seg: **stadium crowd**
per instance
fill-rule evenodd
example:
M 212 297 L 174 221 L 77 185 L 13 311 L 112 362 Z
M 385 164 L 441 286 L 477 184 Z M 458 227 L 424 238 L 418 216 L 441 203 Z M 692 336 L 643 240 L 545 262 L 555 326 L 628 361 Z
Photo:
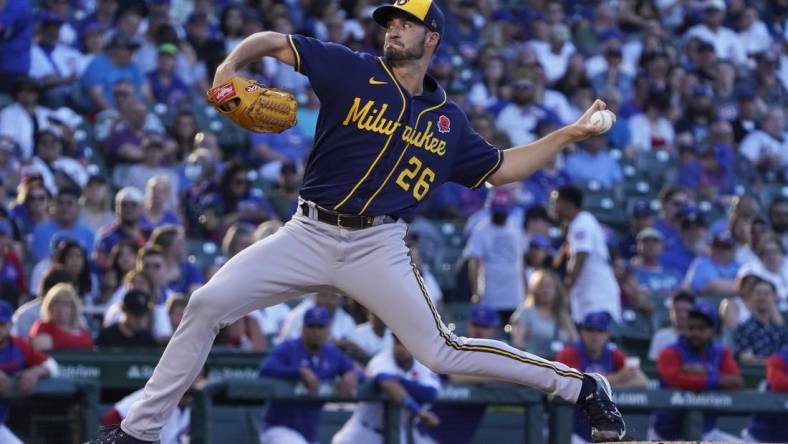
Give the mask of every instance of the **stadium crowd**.
M 408 242 L 431 297 L 448 320 L 461 306 L 470 322 L 454 325 L 459 333 L 508 339 L 512 345 L 579 368 L 607 373 L 614 387 L 650 385 L 633 351 L 615 342 L 634 328 L 653 336 L 646 358 L 655 361 L 659 386 L 699 391 L 741 389 L 740 365 L 762 365 L 769 390 L 788 392 L 788 136 L 785 109 L 788 99 L 788 2 L 727 0 L 512 1 L 500 0 L 444 0 L 448 26 L 430 73 L 464 109 L 477 132 L 497 147 L 528 143 L 573 120 L 599 96 L 618 117 L 610 132 L 576 145 L 519 185 L 473 190 L 449 183 L 434 191 L 411 226 Z M 379 55 L 384 32 L 370 17 L 377 2 L 369 0 L 0 0 L 0 311 L 0 359 L 0 390 L 8 390 L 7 377 L 16 372 L 21 385 L 57 370 L 43 353 L 53 350 L 104 347 L 163 347 L 179 323 L 190 294 L 237 252 L 276 231 L 294 213 L 301 178 L 309 153 L 320 106 L 306 79 L 286 65 L 264 58 L 240 74 L 292 92 L 299 101 L 297 126 L 281 134 L 248 134 L 223 119 L 203 98 L 217 64 L 244 36 L 264 30 L 304 34 Z M 313 392 L 322 380 L 337 380 L 337 389 L 350 393 L 360 380 L 371 378 L 421 420 L 416 434 L 427 442 L 463 442 L 443 433 L 470 439 L 485 410 L 429 408 L 441 381 L 467 379 L 427 374 L 375 316 L 342 295 L 321 293 L 251 313 L 219 332 L 215 347 L 268 353 L 260 375 L 300 380 Z M 264 418 L 262 442 L 314 442 L 320 407 L 274 404 Z M 368 442 L 380 427 L 380 408 L 362 404 L 334 442 Z M 754 441 L 788 440 L 768 415 L 756 416 L 742 438 Z M 657 411 L 651 432 L 654 438 L 674 439 L 676 416 Z M 743 439 L 722 434 L 709 415 L 703 428 L 710 439 Z M 576 424 L 577 440 L 587 437 L 587 424 Z M 171 437 L 186 431 L 175 424 Z

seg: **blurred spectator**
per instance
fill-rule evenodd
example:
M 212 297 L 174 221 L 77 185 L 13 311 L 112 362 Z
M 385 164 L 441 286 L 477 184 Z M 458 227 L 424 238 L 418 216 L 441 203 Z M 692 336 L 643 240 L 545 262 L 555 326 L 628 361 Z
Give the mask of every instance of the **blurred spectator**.
M 463 254 L 469 263 L 468 270 L 472 295 L 471 302 L 481 302 L 495 308 L 503 319 L 508 319 L 523 299 L 525 294 L 525 285 L 522 274 L 523 266 L 523 254 L 526 249 L 521 234 L 507 226 L 507 218 L 513 203 L 508 192 L 494 189 L 490 208 L 491 216 L 490 223 L 482 223 L 470 235 Z
M 73 279 L 71 274 L 62 266 L 54 265 L 44 274 L 40 288 L 35 289 L 35 298 L 21 305 L 13 314 L 14 321 L 13 334 L 22 338 L 28 338 L 31 327 L 40 317 L 40 309 L 44 295 L 48 293 L 51 288 L 60 283 L 66 283 L 73 284 Z
M 174 152 L 169 153 L 169 163 L 177 163 L 185 161 L 190 154 L 197 148 L 197 138 L 200 133 L 196 119 L 193 113 L 189 110 L 182 110 L 173 119 L 168 131 L 170 139 L 175 143 Z
M 120 285 L 115 290 L 110 298 L 106 302 L 106 309 L 104 313 L 103 325 L 108 326 L 120 319 L 123 298 L 128 291 L 134 290 L 138 290 L 150 295 L 154 293 L 158 290 L 155 284 L 149 275 L 137 268 L 135 254 L 135 267 L 124 275 Z
M 768 29 L 764 22 L 760 20 L 759 13 L 755 7 L 746 7 L 739 18 L 738 29 L 738 33 L 739 39 L 744 50 L 748 56 L 761 52 L 769 48 L 773 41 Z
M 140 219 L 140 229 L 146 237 L 149 237 L 152 231 L 159 227 L 167 225 L 180 225 L 180 218 L 174 209 L 177 208 L 177 200 L 174 200 L 173 194 L 174 184 L 169 176 L 162 175 L 158 175 L 148 178 L 145 188 L 145 198 L 144 211 Z
M 368 310 L 367 315 L 368 321 L 357 326 L 353 332 L 348 337 L 348 341 L 356 345 L 367 359 L 392 346 L 392 334 L 380 318 Z
M 82 323 L 82 309 L 79 297 L 74 287 L 66 283 L 56 284 L 45 296 L 41 305 L 40 318 L 32 326 L 29 334 L 31 345 L 36 349 L 42 351 L 69 349 L 81 349 L 90 350 L 94 346 L 90 332 Z
M 123 315 L 121 320 L 101 330 L 96 340 L 96 345 L 100 347 L 121 347 L 126 348 L 149 347 L 157 347 L 156 341 L 151 333 L 150 328 L 152 311 L 149 296 L 143 292 L 136 290 L 131 290 L 125 294 L 122 305 L 122 311 Z
M 288 162 L 281 165 L 279 170 L 279 174 L 275 188 L 268 193 L 267 197 L 276 212 L 276 216 L 283 221 L 288 221 L 295 212 L 302 180 L 302 173 L 294 163 Z
M 319 292 L 305 299 L 299 304 L 291 310 L 280 332 L 279 339 L 280 342 L 298 337 L 300 333 L 305 312 L 314 306 L 320 306 L 326 309 L 329 313 L 331 317 L 330 332 L 330 337 L 333 342 L 337 343 L 348 339 L 355 329 L 356 325 L 353 319 L 341 306 L 341 295 L 331 292 Z
M 93 251 L 94 233 L 87 227 L 79 223 L 80 209 L 79 202 L 80 190 L 72 187 L 65 187 L 60 189 L 54 200 L 51 210 L 52 218 L 37 225 L 33 231 L 32 258 L 37 261 L 47 257 L 51 254 L 50 248 L 52 239 L 56 234 L 69 237 L 77 241 L 88 251 Z
M 653 227 L 655 213 L 651 206 L 650 202 L 646 200 L 636 200 L 632 206 L 628 230 L 623 236 L 619 238 L 618 247 L 619 253 L 625 260 L 631 260 L 638 252 L 638 246 L 637 237 L 640 232 L 647 228 Z M 661 239 L 664 248 L 664 235 Z
M 570 59 L 576 50 L 571 41 L 571 36 L 569 27 L 562 23 L 556 23 L 551 25 L 548 36 L 548 41 L 531 40 L 529 44 L 534 50 L 545 72 L 545 78 L 550 85 L 564 76 Z
M 524 180 L 523 185 L 523 191 L 534 205 L 544 205 L 548 204 L 551 192 L 559 187 L 570 184 L 573 179 L 563 166 L 559 167 L 560 156 L 556 156 L 543 167 Z M 541 136 L 542 131 L 540 123 L 538 132 Z M 552 128 L 552 124 L 548 125 Z
M 116 104 L 112 94 L 113 88 L 117 81 L 122 79 L 130 81 L 134 88 L 134 95 L 138 98 L 150 102 L 151 96 L 149 87 L 145 82 L 145 76 L 132 61 L 134 51 L 139 48 L 139 44 L 132 36 L 117 32 L 112 37 L 105 48 L 105 52 L 95 57 L 85 69 L 80 80 L 81 101 L 80 105 L 88 112 L 97 112 L 110 108 Z
M 749 320 L 739 325 L 734 336 L 735 345 L 734 350 L 739 361 L 745 365 L 764 365 L 769 357 L 788 344 L 788 330 L 783 323 L 774 322 L 775 312 L 779 317 L 779 313 L 776 307 L 777 303 L 776 288 L 770 281 L 760 280 L 752 287 L 750 299 L 751 315 Z
M 611 156 L 606 146 L 607 140 L 606 136 L 597 136 L 584 140 L 581 145 L 582 149 L 575 152 L 567 156 L 565 170 L 574 183 L 598 182 L 602 187 L 611 188 L 619 184 L 623 179 L 623 175 L 617 160 Z
M 78 159 L 69 156 L 66 151 L 68 146 L 73 146 L 73 138 L 60 128 L 50 127 L 37 131 L 35 142 L 35 155 L 28 170 L 41 176 L 45 185 L 52 194 L 56 194 L 59 188 L 71 186 L 82 187 L 87 183 L 88 174 L 85 168 Z
M 160 133 L 164 132 L 164 126 L 155 113 L 144 110 L 144 106 L 135 95 L 134 84 L 128 79 L 119 79 L 112 84 L 112 93 L 114 100 L 112 107 L 99 112 L 96 117 L 94 130 L 97 140 L 118 151 L 124 142 L 135 140 L 133 132 L 128 129 L 130 125 L 132 130 L 138 127 L 140 132 L 144 130 L 151 133 Z M 126 153 L 123 155 L 135 161 L 139 159 L 132 154 L 136 153 L 130 150 L 132 155 Z M 109 157 L 111 167 L 117 160 Z M 106 154 L 115 156 L 114 151 Z
M 186 259 L 186 240 L 182 227 L 175 225 L 165 225 L 155 229 L 150 238 L 150 243 L 161 248 L 164 259 L 164 273 L 168 282 L 167 287 L 174 292 L 189 295 L 205 282 L 201 272 Z
M 440 424 L 433 426 L 419 424 L 419 431 L 424 435 L 431 437 L 433 441 L 427 441 L 431 443 L 470 443 L 486 412 L 487 404 L 437 403 L 430 407 L 432 411 L 440 420 Z M 468 323 L 466 327 L 466 336 L 481 339 L 496 339 L 499 320 L 496 311 L 491 307 L 476 303 L 471 309 Z M 464 384 L 474 384 L 495 383 L 491 379 L 474 375 L 443 374 L 439 375 L 441 382 L 450 382 Z
M 726 14 L 726 5 L 724 0 L 707 0 L 705 4 L 702 15 L 702 23 L 695 25 L 688 30 L 685 35 L 685 40 L 694 37 L 713 45 L 717 56 L 721 59 L 728 60 L 736 64 L 742 64 L 747 61 L 745 49 L 739 36 L 733 31 L 723 25 Z
M 785 250 L 780 241 L 780 239 L 772 235 L 766 235 L 761 239 L 756 247 L 757 259 L 754 264 L 759 273 L 761 274 L 775 286 L 777 299 L 778 301 L 783 302 L 788 301 L 788 261 L 785 256 Z
M 556 356 L 557 361 L 584 372 L 594 372 L 603 374 L 608 380 L 611 386 L 616 388 L 629 387 L 646 387 L 647 379 L 639 366 L 639 362 L 630 361 L 625 353 L 610 342 L 611 335 L 610 330 L 612 320 L 608 312 L 588 312 L 580 326 L 580 340 L 575 343 L 566 345 Z M 575 416 L 575 423 L 573 433 L 583 441 L 591 442 L 591 429 L 584 415 L 576 407 Z
M 756 129 L 749 133 L 741 142 L 739 149 L 742 154 L 760 170 L 781 169 L 788 166 L 788 135 L 785 131 L 785 114 L 783 108 L 774 106 L 768 109 Z
M 184 294 L 176 294 L 169 298 L 166 304 L 167 312 L 171 327 L 173 332 L 176 331 L 183 318 L 184 313 L 189 300 Z
M 135 269 L 137 252 L 139 248 L 136 242 L 132 240 L 122 240 L 113 247 L 109 255 L 107 267 L 106 271 L 112 274 L 110 278 L 105 277 L 105 279 L 109 279 L 113 282 L 112 289 L 113 294 L 118 287 L 122 286 L 124 277 L 131 271 Z
M 30 77 L 38 81 L 44 91 L 42 102 L 53 108 L 69 105 L 79 76 L 86 66 L 86 59 L 79 51 L 68 45 L 58 42 L 59 33 L 63 22 L 63 18 L 50 12 L 40 12 L 38 19 L 37 41 L 32 45 L 30 54 L 31 64 L 29 73 Z
M 248 167 L 242 162 L 232 161 L 227 163 L 222 175 L 218 190 L 207 197 L 201 202 L 202 212 L 200 219 L 205 227 L 215 238 L 232 224 L 239 221 L 256 225 L 268 219 L 275 213 L 269 202 L 263 197 L 253 193 Z
M 577 340 L 577 333 L 569 313 L 568 305 L 565 292 L 556 273 L 549 269 L 543 268 L 535 271 L 528 280 L 528 293 L 523 304 L 517 308 L 510 321 L 512 326 L 511 335 L 511 345 L 534 354 L 548 358 L 555 355 L 565 344 Z
M 724 231 L 714 235 L 711 244 L 711 250 L 709 256 L 701 256 L 695 259 L 690 266 L 685 277 L 684 286 L 689 288 L 698 293 L 704 293 L 716 296 L 729 296 L 737 293 L 736 277 L 740 264 L 734 259 L 734 242 L 730 232 Z
M 473 83 L 467 96 L 469 103 L 476 107 L 484 109 L 495 105 L 503 98 L 508 78 L 506 71 L 506 61 L 498 55 L 489 59 L 483 66 L 480 66 L 479 79 Z
M 695 150 L 696 159 L 687 164 L 683 165 L 679 171 L 679 184 L 689 190 L 693 191 L 698 198 L 706 199 L 713 202 L 717 202 L 734 194 L 735 180 L 731 167 L 723 163 L 726 155 L 722 153 L 725 147 L 703 144 Z
M 536 85 L 534 80 L 526 77 L 515 79 L 512 89 L 511 101 L 501 109 L 496 120 L 496 127 L 507 135 L 513 145 L 524 145 L 536 140 L 535 136 L 539 122 L 545 120 L 556 122 L 561 121 L 556 114 L 537 102 L 536 97 Z
M 93 256 L 93 260 L 98 267 L 103 268 L 107 266 L 107 258 L 112 248 L 116 244 L 122 240 L 134 240 L 140 248 L 144 243 L 144 237 L 139 225 L 144 197 L 138 189 L 130 187 L 119 190 L 115 197 L 115 220 L 101 229 L 97 234 Z
M 414 442 L 422 442 L 421 433 L 417 428 L 410 429 L 415 419 L 427 426 L 439 425 L 440 420 L 430 409 L 429 403 L 435 400 L 441 385 L 438 377 L 413 357 L 395 335 L 393 347 L 382 351 L 371 360 L 365 369 L 365 376 L 373 381 L 390 400 L 402 406 L 401 411 L 400 437 L 414 436 Z M 361 402 L 356 405 L 353 415 L 333 437 L 331 444 L 353 444 L 358 443 L 383 444 L 383 405 L 379 402 Z
M 18 255 L 14 250 L 13 232 L 13 228 L 10 222 L 6 219 L 0 219 L 0 295 L 0 299 L 6 301 L 15 307 L 27 297 L 27 288 L 24 267 Z
M 363 374 L 355 368 L 353 361 L 339 349 L 328 341 L 331 318 L 327 310 L 320 306 L 311 308 L 304 313 L 302 331 L 299 337 L 288 340 L 273 349 L 266 359 L 262 362 L 259 371 L 259 376 L 299 381 L 305 385 L 307 393 L 313 396 L 320 394 L 322 384 L 333 384 L 338 396 L 349 397 L 354 396 L 359 379 L 363 379 Z M 318 430 L 323 402 L 319 401 L 305 403 L 274 400 L 268 403 L 260 434 L 261 444 L 300 443 L 318 442 Z
M 203 207 L 210 202 L 210 198 L 206 198 L 216 192 L 218 188 L 218 183 L 216 175 L 217 159 L 210 150 L 203 148 L 197 148 L 188 156 L 184 171 L 185 180 L 182 185 L 183 191 L 184 222 L 187 223 L 187 232 L 190 237 L 198 237 L 203 238 L 203 225 L 198 222 Z
M 0 369 L 0 395 L 6 397 L 15 392 L 25 397 L 32 394 L 40 379 L 50 377 L 56 377 L 58 373 L 57 363 L 51 358 L 35 349 L 26 340 L 11 334 L 13 309 L 7 302 L 0 300 Z M 5 424 L 10 408 L 9 401 L 3 400 L 0 404 L 0 442 L 11 444 L 23 444 L 20 440 L 11 432 Z
M 664 236 L 665 246 L 666 252 L 681 243 L 681 232 L 683 211 L 689 206 L 690 198 L 686 190 L 678 186 L 667 186 L 661 190 L 659 194 L 660 208 L 659 216 L 654 221 L 654 227 L 661 231 Z
M 114 218 L 114 214 L 111 210 L 109 189 L 106 178 L 98 173 L 90 176 L 79 201 L 80 211 L 78 224 L 85 226 L 95 235 L 104 226 L 112 222 Z
M 6 30 L 0 40 L 0 92 L 7 94 L 14 90 L 12 80 L 21 75 L 27 75 L 30 69 L 30 48 L 32 44 L 34 18 L 32 4 L 23 0 L 7 0 L 0 7 L 0 28 Z
M 591 213 L 582 210 L 583 197 L 581 189 L 571 186 L 563 186 L 551 194 L 551 207 L 558 220 L 568 227 L 566 242 L 562 248 L 563 256 L 569 263 L 565 284 L 569 290 L 570 312 L 573 320 L 577 323 L 582 322 L 588 312 L 607 311 L 615 321 L 619 320 L 621 315 L 620 291 L 614 274 L 609 262 L 610 258 L 605 234 L 596 218 Z
M 591 77 L 590 80 L 595 92 L 599 96 L 603 96 L 606 88 L 611 88 L 617 91 L 619 104 L 622 101 L 627 101 L 632 97 L 634 80 L 632 75 L 623 63 L 622 42 L 617 38 L 610 38 L 605 42 L 603 42 L 602 56 L 607 67 L 607 69 Z
M 659 305 L 680 286 L 683 276 L 677 270 L 664 266 L 660 261 L 663 250 L 663 236 L 659 230 L 651 227 L 646 227 L 637 235 L 637 245 L 638 255 L 631 259 L 631 271 L 637 282 L 638 287 L 641 291 L 645 291 L 650 301 Z
M 648 357 L 649 361 L 656 361 L 662 350 L 676 342 L 680 336 L 686 336 L 689 314 L 695 304 L 695 295 L 686 289 L 679 289 L 670 296 L 669 315 L 670 327 L 664 327 L 656 331 L 652 337 L 649 348 Z
M 754 217 L 748 217 L 744 215 L 739 215 L 733 212 L 728 221 L 727 228 L 731 233 L 736 244 L 734 256 L 735 260 L 741 264 L 752 262 L 757 262 L 759 259 L 750 247 L 751 241 L 752 221 Z
M 670 108 L 668 91 L 652 88 L 643 104 L 643 112 L 633 115 L 628 119 L 632 148 L 635 152 L 639 151 L 660 150 L 672 150 L 675 135 L 673 126 L 667 115 Z
M 23 159 L 29 159 L 34 155 L 35 139 L 37 132 L 50 126 L 49 117 L 54 111 L 38 104 L 41 96 L 40 85 L 36 81 L 27 77 L 19 77 L 13 81 L 12 93 L 14 102 L 3 108 L 0 112 L 0 134 L 11 138 L 18 145 Z
M 262 329 L 255 316 L 245 315 L 226 326 L 220 330 L 214 342 L 214 349 L 219 349 L 223 348 L 231 350 L 236 350 L 252 352 L 264 352 L 268 347 L 267 337 L 263 334 Z
M 94 276 L 90 270 L 90 265 L 88 261 L 87 252 L 82 244 L 74 240 L 66 239 L 58 243 L 53 256 L 53 265 L 62 265 L 66 271 L 71 274 L 75 289 L 81 301 L 92 306 L 98 289 L 98 284 Z
M 36 226 L 48 219 L 48 208 L 51 195 L 45 186 L 39 176 L 28 176 L 23 179 L 19 186 L 15 205 L 10 208 L 9 213 L 9 218 L 13 223 L 19 234 L 27 249 L 32 245 L 32 233 Z
M 737 144 L 740 144 L 745 137 L 756 130 L 757 120 L 759 108 L 757 92 L 750 86 L 741 86 L 736 93 L 737 101 L 737 115 L 732 124 L 734 139 Z
M 783 413 L 755 413 L 753 416 L 748 428 L 743 431 L 743 437 L 749 442 L 788 442 L 788 428 L 785 427 L 785 419 Z M 788 346 L 785 346 L 778 352 L 774 354 L 768 359 L 766 367 L 766 376 L 767 390 L 777 393 L 788 393 Z
M 736 390 L 743 387 L 743 378 L 730 350 L 715 340 L 718 323 L 716 309 L 698 302 L 689 314 L 686 333 L 680 336 L 676 343 L 662 350 L 657 359 L 657 369 L 662 387 L 669 389 L 690 390 L 696 392 L 714 390 Z M 649 439 L 682 439 L 681 424 L 683 413 L 679 411 L 659 410 L 654 413 L 653 428 L 649 430 Z M 721 431 L 716 428 L 716 413 L 704 413 L 703 440 L 711 440 L 737 442 L 737 438 Z
M 703 216 L 697 212 L 694 208 L 686 208 L 680 212 L 678 217 L 680 230 L 678 240 L 674 242 L 672 247 L 667 247 L 667 236 L 665 242 L 666 246 L 661 258 L 661 263 L 665 266 L 674 268 L 685 276 L 684 282 L 687 283 L 687 273 L 696 258 L 705 256 L 707 249 L 707 242 L 706 238 L 708 230 L 708 224 Z M 733 246 L 730 246 L 731 254 L 733 253 Z
M 771 201 L 768 206 L 768 220 L 772 230 L 780 239 L 784 250 L 788 249 L 788 198 L 782 197 L 778 197 Z M 753 237 L 752 241 L 757 245 L 761 240 Z
M 524 273 L 525 281 L 528 282 L 536 271 L 542 268 L 549 267 L 553 261 L 553 250 L 550 244 L 549 239 L 543 236 L 537 235 L 532 237 L 528 245 L 528 249 L 525 253 L 524 264 Z
M 187 99 L 189 92 L 189 88 L 176 71 L 176 57 L 178 53 L 178 47 L 172 43 L 164 43 L 158 47 L 158 62 L 155 70 L 147 73 L 147 81 L 150 86 L 152 97 L 155 102 L 165 104 L 170 107 L 176 108 Z
M 158 176 L 163 176 L 169 179 L 169 193 L 165 195 L 165 199 L 164 203 L 170 206 L 174 206 L 177 202 L 177 186 L 179 182 L 179 178 L 177 174 L 171 166 L 166 166 L 165 160 L 167 148 L 166 145 L 173 143 L 164 139 L 156 134 L 147 134 L 142 141 L 142 155 L 141 162 L 130 166 L 125 176 L 120 183 L 121 186 L 129 186 L 144 190 L 148 187 L 151 179 Z

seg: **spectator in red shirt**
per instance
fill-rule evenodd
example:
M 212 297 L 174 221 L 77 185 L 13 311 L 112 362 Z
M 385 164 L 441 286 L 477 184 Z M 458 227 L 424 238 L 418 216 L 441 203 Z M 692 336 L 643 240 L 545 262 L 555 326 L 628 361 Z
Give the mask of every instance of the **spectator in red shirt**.
M 682 333 L 676 343 L 662 350 L 657 360 L 657 369 L 661 384 L 664 388 L 699 392 L 718 389 L 733 390 L 742 388 L 743 382 L 739 369 L 730 350 L 715 339 L 719 323 L 716 309 L 704 303 L 696 303 L 689 315 L 686 331 Z M 653 427 L 649 432 L 649 439 L 660 440 L 674 440 L 682 438 L 683 413 L 678 411 L 663 411 L 655 411 Z M 725 433 L 716 428 L 716 414 L 704 412 L 704 429 L 703 440 L 734 442 L 741 440 L 733 436 Z
M 648 381 L 638 364 L 633 363 L 627 366 L 627 355 L 610 342 L 611 335 L 610 330 L 612 318 L 607 311 L 588 313 L 580 325 L 580 340 L 572 344 L 567 344 L 556 356 L 556 361 L 560 362 L 584 372 L 594 372 L 603 374 L 613 387 L 645 387 Z M 591 430 L 585 417 L 581 412 L 576 412 L 573 441 L 591 442 Z
M 8 302 L 0 299 L 0 397 L 4 397 L 14 390 L 12 378 L 15 378 L 16 392 L 25 395 L 30 395 L 34 390 L 40 378 L 56 376 L 58 369 L 56 362 L 44 354 L 36 350 L 25 340 L 11 335 L 13 308 Z M 0 442 L 7 444 L 23 443 L 4 425 L 9 409 L 8 401 L 0 400 Z
M 31 344 L 36 349 L 42 351 L 65 349 L 92 349 L 93 343 L 91 335 L 87 328 L 82 323 L 81 304 L 75 289 L 71 284 L 61 282 L 48 291 L 43 300 L 41 308 L 41 318 L 34 323 L 30 331 Z
M 788 442 L 788 428 L 785 424 L 786 417 L 784 413 L 757 413 L 753 415 L 750 426 L 744 431 L 743 435 L 748 441 L 755 442 Z M 777 393 L 788 393 L 788 346 L 785 346 L 778 352 L 774 354 L 768 359 L 766 367 L 766 379 L 768 390 Z

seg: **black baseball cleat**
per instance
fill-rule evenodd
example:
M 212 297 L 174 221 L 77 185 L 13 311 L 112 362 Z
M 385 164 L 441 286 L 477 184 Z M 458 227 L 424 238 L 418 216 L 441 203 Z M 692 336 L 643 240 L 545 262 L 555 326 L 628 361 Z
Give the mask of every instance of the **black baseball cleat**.
M 103 427 L 99 437 L 98 437 L 84 444 L 159 444 L 159 441 L 149 441 L 137 439 L 123 431 L 119 425 L 110 427 L 104 428 Z
M 596 384 L 596 388 L 587 395 L 583 399 L 579 399 L 577 403 L 586 415 L 588 422 L 591 427 L 592 442 L 598 442 L 621 441 L 624 437 L 626 433 L 626 426 L 622 416 L 618 409 L 612 400 L 612 392 L 608 381 L 603 375 L 596 373 L 587 373 L 585 376 L 592 379 Z

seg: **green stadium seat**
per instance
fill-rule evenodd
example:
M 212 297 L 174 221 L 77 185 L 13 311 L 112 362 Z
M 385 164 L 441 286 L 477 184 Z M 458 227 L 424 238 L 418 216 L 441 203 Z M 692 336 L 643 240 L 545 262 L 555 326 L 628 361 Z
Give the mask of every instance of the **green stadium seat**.
M 639 173 L 654 183 L 661 183 L 665 181 L 665 177 L 669 171 L 675 166 L 675 160 L 671 154 L 666 151 L 660 150 L 645 150 L 636 154 L 635 159 L 635 164 Z
M 189 239 L 187 242 L 187 260 L 202 271 L 214 263 L 221 254 L 220 248 L 215 242 L 198 239 Z
M 762 207 L 766 208 L 771 202 L 777 198 L 788 198 L 788 185 L 773 183 L 763 185 L 759 193 L 759 199 Z

